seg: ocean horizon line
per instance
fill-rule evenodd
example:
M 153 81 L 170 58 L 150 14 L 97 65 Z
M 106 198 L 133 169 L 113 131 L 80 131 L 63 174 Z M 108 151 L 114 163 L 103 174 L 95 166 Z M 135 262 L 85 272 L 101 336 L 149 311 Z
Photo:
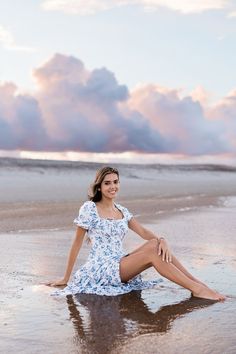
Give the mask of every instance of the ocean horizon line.
M 163 163 L 147 162 L 141 162 L 139 163 L 130 161 L 128 162 L 101 162 L 77 160 L 78 161 L 70 160 L 64 160 L 44 159 L 34 158 L 12 157 L 0 157 L 0 168 L 9 167 L 16 167 L 21 168 L 30 167 L 51 168 L 80 169 L 83 167 L 90 168 L 98 168 L 105 165 L 108 165 L 124 167 L 142 168 L 144 166 L 150 169 L 160 170 L 164 170 L 195 171 L 211 171 L 232 172 L 236 172 L 236 166 L 228 164 L 217 163 L 191 162 L 193 163 L 185 162 L 167 162 Z

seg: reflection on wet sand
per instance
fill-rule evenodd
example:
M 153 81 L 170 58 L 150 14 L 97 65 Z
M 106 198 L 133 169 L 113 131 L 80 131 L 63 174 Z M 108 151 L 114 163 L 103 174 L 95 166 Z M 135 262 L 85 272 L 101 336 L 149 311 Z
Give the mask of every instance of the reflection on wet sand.
M 164 306 L 154 313 L 150 311 L 141 296 L 141 291 L 136 291 L 127 294 L 114 297 L 102 296 L 87 294 L 79 294 L 74 297 L 70 295 L 67 298 L 68 307 L 75 331 L 75 343 L 81 353 L 109 353 L 119 346 L 130 337 L 144 334 L 157 333 L 165 333 L 169 331 L 174 320 L 194 310 L 212 305 L 215 301 L 198 299 L 192 297 L 176 304 Z

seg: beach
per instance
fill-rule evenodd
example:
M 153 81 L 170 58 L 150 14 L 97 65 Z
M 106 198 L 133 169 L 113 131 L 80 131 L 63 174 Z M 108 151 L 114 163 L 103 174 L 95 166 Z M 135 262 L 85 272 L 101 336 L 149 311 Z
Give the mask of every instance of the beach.
M 174 253 L 193 274 L 218 291 L 227 295 L 227 301 L 215 303 L 190 297 L 190 293 L 165 279 L 155 288 L 113 297 L 80 294 L 74 297 L 58 298 L 51 296 L 53 289 L 41 283 L 60 278 L 64 273 L 68 252 L 76 230 L 73 222 L 81 205 L 87 198 L 87 191 L 96 171 L 101 165 L 93 163 L 0 158 L 0 245 L 1 273 L 0 314 L 1 318 L 0 353 L 101 353 L 159 353 L 163 354 L 182 353 L 197 353 L 232 354 L 236 352 L 236 216 L 236 167 L 216 165 L 114 165 L 119 169 L 121 177 L 121 189 L 118 202 L 128 208 L 140 222 L 166 238 Z M 130 231 L 125 239 L 124 246 L 128 252 L 143 243 L 142 239 Z M 89 251 L 89 245 L 84 243 L 74 270 L 84 263 Z M 143 272 L 145 280 L 162 277 L 152 269 Z

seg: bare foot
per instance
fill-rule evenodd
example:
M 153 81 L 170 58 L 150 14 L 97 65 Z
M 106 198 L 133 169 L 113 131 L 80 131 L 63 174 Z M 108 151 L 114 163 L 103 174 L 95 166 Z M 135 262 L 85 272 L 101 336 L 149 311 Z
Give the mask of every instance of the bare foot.
M 215 292 L 213 293 L 217 294 L 220 300 L 225 300 L 226 298 L 227 297 L 221 294 L 216 291 L 209 288 L 208 285 L 207 285 L 199 280 L 195 278 L 192 279 L 199 284 L 204 286 L 205 287 L 209 290 Z
M 195 297 L 201 298 L 218 301 L 222 301 L 226 299 L 226 297 L 225 296 L 220 294 L 213 290 L 205 286 L 203 286 L 198 290 L 200 291 L 192 292 L 192 295 Z
M 226 296 L 221 294 L 216 291 L 215 292 L 220 298 L 220 300 L 224 300 L 228 297 Z
M 67 281 L 63 279 L 59 279 L 61 280 L 52 281 L 43 283 L 41 283 L 47 286 L 55 287 L 60 286 L 65 286 L 67 285 Z

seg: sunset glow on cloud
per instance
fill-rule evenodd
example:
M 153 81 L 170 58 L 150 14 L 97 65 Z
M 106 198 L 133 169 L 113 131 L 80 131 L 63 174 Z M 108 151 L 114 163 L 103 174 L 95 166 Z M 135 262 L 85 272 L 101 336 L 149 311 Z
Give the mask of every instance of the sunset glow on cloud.
M 196 96 L 187 95 L 183 97 L 178 90 L 159 87 L 155 84 L 143 85 L 130 92 L 125 85 L 119 84 L 114 74 L 106 68 L 88 70 L 80 60 L 74 57 L 60 54 L 56 54 L 41 66 L 33 71 L 38 89 L 30 95 L 17 94 L 17 87 L 11 83 L 5 83 L 0 86 L 0 150 L 51 151 L 104 152 L 127 152 L 162 153 L 192 155 L 236 153 L 236 91 L 215 104 L 210 106 L 196 100 Z

